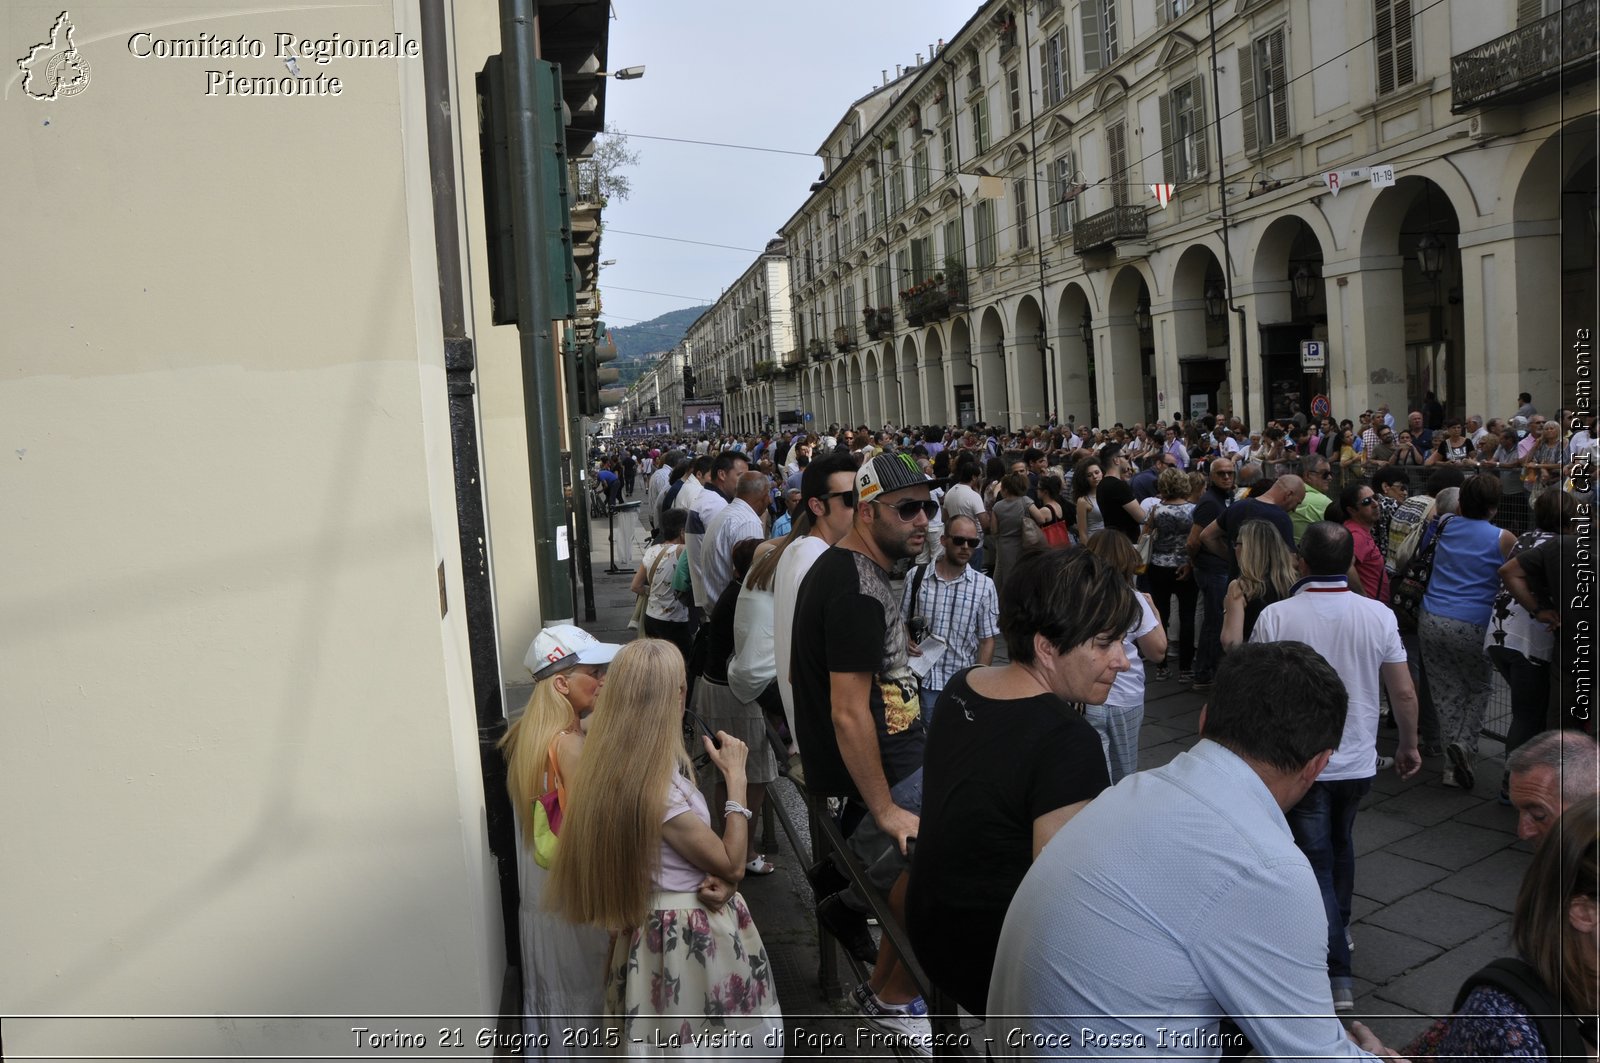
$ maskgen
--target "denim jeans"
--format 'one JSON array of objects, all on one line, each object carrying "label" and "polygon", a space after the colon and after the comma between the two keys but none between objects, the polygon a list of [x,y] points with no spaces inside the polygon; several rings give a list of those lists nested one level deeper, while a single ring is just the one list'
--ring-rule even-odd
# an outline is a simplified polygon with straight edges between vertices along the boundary
[{"label": "denim jeans", "polygon": [[[901,852],[897,841],[882,831],[869,813],[859,819],[859,823],[847,836],[846,841],[861,865],[868,881],[886,896],[901,872],[908,868],[909,862]],[[890,791],[893,804],[920,816],[923,793],[923,770],[919,768],[893,786]],[[869,907],[852,886],[840,893],[847,906],[858,911],[867,911]],[[843,862],[839,862],[839,871],[844,872]]]},{"label": "denim jeans", "polygon": [[1350,988],[1353,984],[1349,950],[1344,930],[1350,919],[1356,858],[1353,844],[1353,824],[1362,798],[1371,789],[1373,778],[1315,782],[1305,796],[1285,816],[1297,845],[1307,857],[1322,893],[1328,925],[1328,962],[1330,982],[1334,988]]},{"label": "denim jeans", "polygon": [[1202,602],[1202,614],[1194,671],[1196,680],[1208,681],[1213,677],[1221,659],[1222,651],[1220,639],[1223,622],[1224,605],[1229,579],[1226,571],[1205,570],[1196,568],[1192,574],[1199,586]]}]

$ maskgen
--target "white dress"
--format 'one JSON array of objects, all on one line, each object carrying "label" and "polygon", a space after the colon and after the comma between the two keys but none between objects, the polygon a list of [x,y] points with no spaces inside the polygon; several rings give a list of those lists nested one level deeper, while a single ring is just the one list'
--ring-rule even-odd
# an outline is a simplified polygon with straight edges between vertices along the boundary
[{"label": "white dress", "polygon": [[602,929],[575,925],[542,907],[550,872],[538,866],[530,849],[522,843],[521,811],[517,811],[517,823],[524,1028],[527,1058],[548,1059],[604,1056],[614,1051],[594,1042],[603,1038],[577,1038],[571,1031],[601,1029],[611,937]]}]

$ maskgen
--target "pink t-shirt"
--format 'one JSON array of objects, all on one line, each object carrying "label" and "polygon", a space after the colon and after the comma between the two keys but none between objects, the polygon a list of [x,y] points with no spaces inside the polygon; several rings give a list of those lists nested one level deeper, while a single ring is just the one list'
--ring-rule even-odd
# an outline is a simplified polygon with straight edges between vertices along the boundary
[{"label": "pink t-shirt", "polygon": [[[660,844],[660,862],[654,884],[655,890],[669,892],[695,892],[704,880],[706,873],[687,860],[664,840]],[[709,827],[710,819],[707,804],[702,794],[689,780],[678,774],[674,775],[663,818],[664,823],[686,812],[691,812]]]}]

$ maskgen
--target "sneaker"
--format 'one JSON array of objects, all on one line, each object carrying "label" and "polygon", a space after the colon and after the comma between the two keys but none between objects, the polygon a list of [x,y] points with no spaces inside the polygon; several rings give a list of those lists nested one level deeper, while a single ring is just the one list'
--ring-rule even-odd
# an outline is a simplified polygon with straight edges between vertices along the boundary
[{"label": "sneaker", "polygon": [[1192,671],[1188,670],[1180,670],[1178,674],[1178,682],[1187,685],[1194,683],[1194,676]]},{"label": "sneaker", "polygon": [[868,930],[865,915],[855,911],[845,904],[841,896],[837,894],[825,898],[818,903],[816,912],[819,923],[830,934],[857,960],[868,965],[875,963],[878,949]]},{"label": "sneaker", "polygon": [[852,988],[850,992],[850,1002],[857,1011],[864,1011],[867,1006],[867,998],[873,995],[870,986],[870,982],[863,982]]},{"label": "sneaker", "polygon": [[1445,753],[1454,771],[1454,776],[1459,786],[1464,789],[1469,790],[1473,789],[1475,778],[1474,769],[1469,755],[1461,744],[1453,742],[1446,746]]},{"label": "sneaker", "polygon": [[1154,677],[1155,681],[1166,681],[1169,677],[1169,670],[1167,665],[1163,664],[1156,667]]},{"label": "sneaker", "polygon": [[1393,757],[1379,755],[1376,759],[1376,770],[1381,771],[1388,770],[1394,766],[1395,760]]},{"label": "sneaker", "polygon": [[1441,781],[1445,787],[1456,788],[1460,788],[1460,784],[1457,780],[1453,769],[1448,767],[1443,770]]},{"label": "sneaker", "polygon": [[1335,1013],[1347,1013],[1354,1011],[1354,1002],[1353,989],[1346,987],[1333,987],[1332,992],[1333,1004]]},{"label": "sneaker", "polygon": [[1190,685],[1190,689],[1198,692],[1207,691],[1212,688],[1212,679],[1197,679],[1192,681]]},{"label": "sneaker", "polygon": [[898,1045],[918,1055],[931,1057],[932,1031],[924,1000],[920,996],[905,1004],[886,1004],[870,991],[859,999],[858,1011],[869,1026],[895,1040]]}]

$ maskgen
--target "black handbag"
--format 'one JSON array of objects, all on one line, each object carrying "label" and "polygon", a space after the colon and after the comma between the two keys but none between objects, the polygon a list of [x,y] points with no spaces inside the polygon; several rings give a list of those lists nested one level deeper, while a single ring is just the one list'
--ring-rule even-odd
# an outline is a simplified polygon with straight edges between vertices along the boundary
[{"label": "black handbag", "polygon": [[1414,633],[1418,628],[1423,601],[1432,572],[1435,551],[1441,538],[1443,529],[1452,515],[1447,515],[1440,519],[1429,542],[1413,556],[1401,578],[1394,585],[1390,603],[1395,613],[1399,630],[1403,633]]}]

